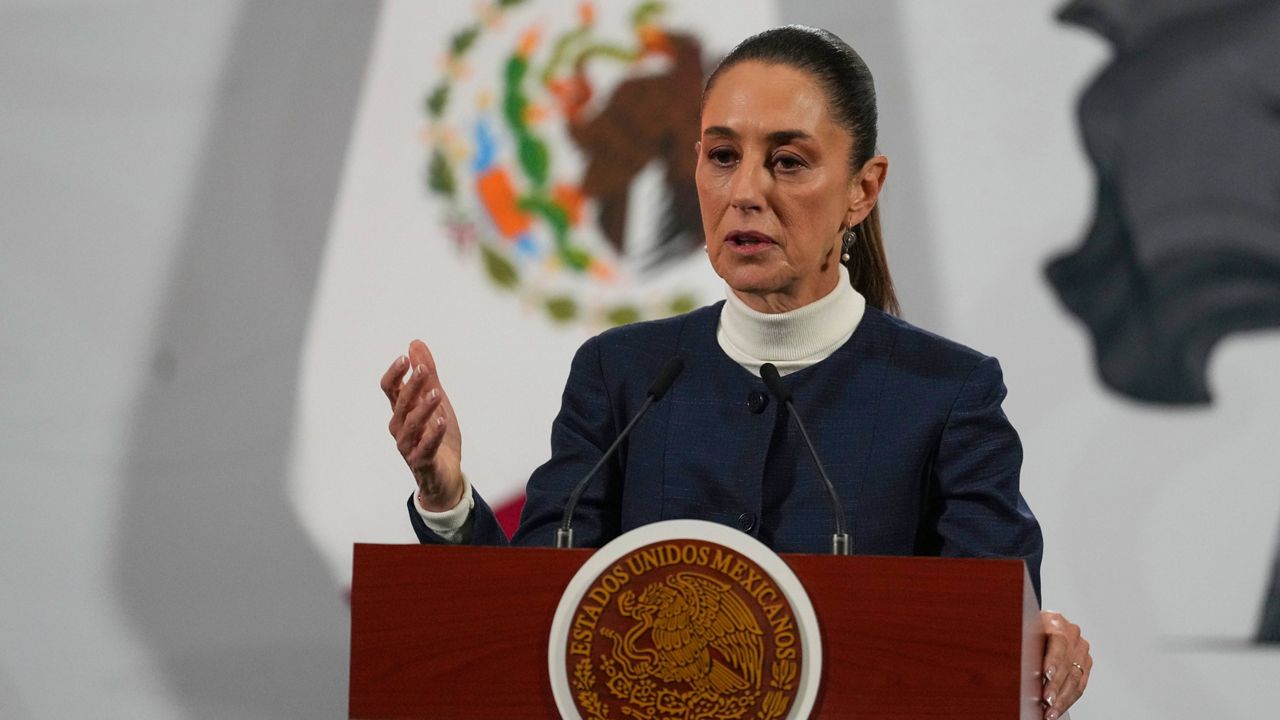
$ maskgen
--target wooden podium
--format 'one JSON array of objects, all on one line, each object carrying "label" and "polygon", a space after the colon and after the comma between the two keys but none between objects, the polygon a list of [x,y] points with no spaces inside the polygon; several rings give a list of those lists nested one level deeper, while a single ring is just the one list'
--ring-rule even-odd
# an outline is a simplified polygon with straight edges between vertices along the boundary
[{"label": "wooden podium", "polygon": [[[1009,560],[781,555],[807,590],[820,624],[823,654],[821,688],[812,717],[909,720],[937,717],[978,720],[1041,718],[1039,668],[1044,645],[1036,600],[1023,562]],[[349,717],[354,718],[554,718],[558,715],[548,679],[547,656],[550,625],[563,590],[593,550],[356,544],[354,560]]]}]

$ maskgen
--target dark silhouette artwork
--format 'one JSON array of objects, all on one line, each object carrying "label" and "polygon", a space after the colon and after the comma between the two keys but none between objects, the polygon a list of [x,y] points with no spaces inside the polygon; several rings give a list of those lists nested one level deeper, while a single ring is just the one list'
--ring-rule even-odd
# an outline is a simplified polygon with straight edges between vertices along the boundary
[{"label": "dark silhouette artwork", "polygon": [[684,257],[702,247],[703,241],[694,176],[696,161],[694,145],[699,135],[699,112],[703,78],[701,43],[692,35],[674,32],[667,34],[655,51],[669,58],[669,69],[662,73],[626,79],[618,84],[600,111],[589,118],[578,112],[570,113],[569,134],[588,159],[581,186],[584,192],[598,201],[600,229],[613,248],[622,255],[630,187],[637,174],[655,159],[663,165],[667,207],[662,217],[656,219],[657,241],[642,260],[645,265],[653,266]]},{"label": "dark silhouette artwork", "polygon": [[[1076,0],[1061,9],[1061,20],[1096,31],[1114,46],[1114,57],[1079,99],[1079,121],[1087,152],[1096,172],[1096,214],[1082,246],[1051,261],[1046,274],[1066,308],[1082,320],[1093,338],[1098,372],[1107,388],[1135,400],[1174,405],[1208,404],[1211,398],[1206,379],[1206,363],[1215,344],[1227,334],[1280,326],[1280,0]],[[1256,638],[1261,642],[1280,643],[1280,557],[1278,553]]]}]

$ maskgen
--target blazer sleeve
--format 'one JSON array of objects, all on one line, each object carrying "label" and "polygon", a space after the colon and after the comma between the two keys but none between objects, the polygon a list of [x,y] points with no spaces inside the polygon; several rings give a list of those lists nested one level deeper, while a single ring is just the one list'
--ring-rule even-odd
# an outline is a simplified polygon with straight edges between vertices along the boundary
[{"label": "blazer sleeve", "polygon": [[[498,521],[495,514],[476,489],[472,487],[474,503],[471,519],[472,525],[470,538],[467,544],[474,545],[509,545],[508,537]],[[411,493],[407,503],[408,512],[413,529],[420,542],[424,544],[451,544],[428,527],[414,507],[414,497]]]},{"label": "blazer sleeve", "polygon": [[1002,410],[1001,404],[1007,394],[999,364],[994,358],[986,357],[974,366],[957,395],[943,428],[932,472],[936,498],[938,555],[946,556],[1022,558],[1025,562],[1038,599],[1040,595],[1040,565],[1044,549],[1040,526],[1020,492],[1020,472],[1023,455],[1020,439]]},{"label": "blazer sleeve", "polygon": [[[526,501],[519,526],[512,540],[517,545],[554,546],[555,532],[561,521],[565,503],[575,484],[588,474],[622,430],[615,408],[621,407],[616,395],[622,388],[612,387],[605,375],[599,338],[595,337],[583,344],[574,357],[563,394],[561,408],[552,426],[550,459],[534,471],[526,487]],[[572,520],[575,547],[598,547],[617,536],[620,528],[623,470],[619,460],[623,453],[616,453],[598,472],[581,497]]]},{"label": "blazer sleeve", "polygon": [[[574,485],[589,472],[619,432],[602,366],[598,338],[592,338],[579,348],[573,360],[563,396],[561,408],[551,428],[551,458],[533,473],[526,487],[526,500],[519,527],[509,544],[532,546],[552,546],[566,501]],[[576,547],[598,547],[619,533],[622,471],[616,456],[599,471],[582,496],[573,519]],[[472,534],[469,545],[506,545],[509,541],[491,509],[473,485],[474,501]],[[415,510],[410,495],[408,509],[411,523],[419,540],[424,543],[445,543],[444,539],[429,529]]]}]

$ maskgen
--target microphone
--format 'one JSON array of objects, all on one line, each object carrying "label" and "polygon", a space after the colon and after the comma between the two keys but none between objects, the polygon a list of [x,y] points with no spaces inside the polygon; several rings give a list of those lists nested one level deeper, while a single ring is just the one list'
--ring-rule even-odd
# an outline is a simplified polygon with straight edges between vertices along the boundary
[{"label": "microphone", "polygon": [[771,363],[764,363],[760,369],[760,374],[770,392],[780,404],[784,405],[795,420],[815,465],[828,490],[833,508],[835,519],[835,531],[832,537],[832,555],[850,555],[852,551],[850,537],[845,531],[845,517],[842,503],[818,456],[816,449],[802,421],[793,404],[790,391],[783,385],[777,368]]},{"label": "microphone", "polygon": [[646,399],[640,408],[589,472],[574,488],[570,495],[565,507],[560,527],[556,531],[555,548],[572,548],[573,544],[572,516],[578,502],[590,481],[607,461],[613,456],[623,440],[628,436],[632,429],[654,403],[661,399],[684,368],[684,361],[678,356],[674,356],[665,365],[648,390]]}]

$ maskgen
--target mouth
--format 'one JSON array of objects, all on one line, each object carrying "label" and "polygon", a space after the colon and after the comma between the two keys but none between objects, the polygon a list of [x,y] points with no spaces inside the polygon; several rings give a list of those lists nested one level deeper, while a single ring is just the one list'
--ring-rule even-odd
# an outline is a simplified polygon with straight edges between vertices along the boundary
[{"label": "mouth", "polygon": [[763,251],[777,244],[770,236],[763,233],[752,231],[732,231],[726,235],[724,244],[736,252],[743,254],[752,254]]}]

